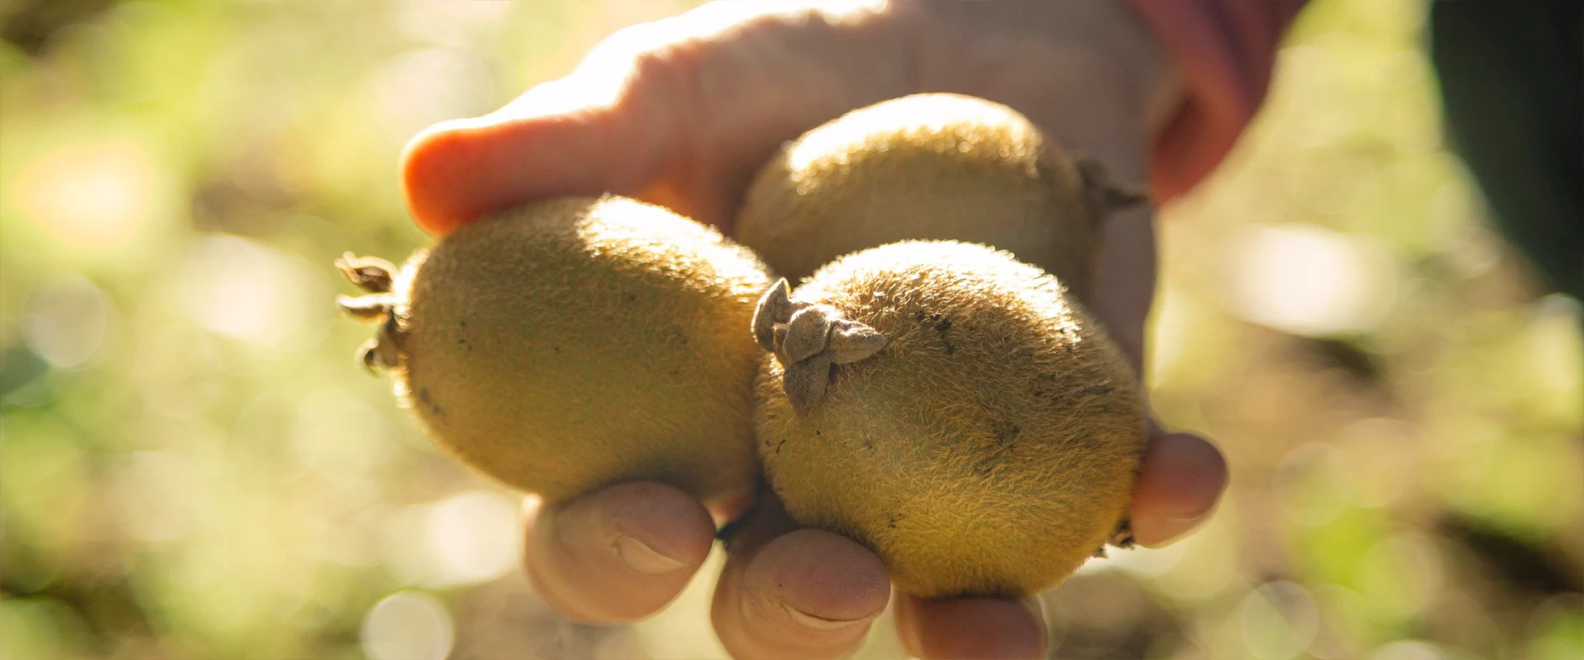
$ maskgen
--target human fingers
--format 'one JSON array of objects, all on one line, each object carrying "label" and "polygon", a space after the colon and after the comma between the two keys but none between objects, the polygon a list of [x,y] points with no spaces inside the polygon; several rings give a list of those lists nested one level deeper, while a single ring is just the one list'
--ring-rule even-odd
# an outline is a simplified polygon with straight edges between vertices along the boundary
[{"label": "human fingers", "polygon": [[570,195],[596,195],[606,191],[631,195],[649,182],[662,167],[667,154],[675,151],[676,130],[662,130],[671,120],[672,104],[661,85],[650,84],[644,93],[622,94],[622,106],[590,99],[581,79],[574,78],[536,86],[504,110],[484,117],[443,122],[425,130],[410,141],[401,159],[403,190],[410,213],[424,230],[442,237],[471,220],[527,200]]},{"label": "human fingers", "polygon": [[904,594],[897,596],[895,615],[900,638],[909,656],[923,660],[971,658],[1000,659],[1044,657],[1046,643],[1046,632],[1038,601],[1019,602],[1014,600],[990,598],[965,598],[941,600],[927,600]]},{"label": "human fingers", "polygon": [[[1146,546],[1160,546],[1179,538],[1209,518],[1227,484],[1228,474],[1224,457],[1214,445],[1202,437],[1184,433],[1163,433],[1151,422],[1146,447],[1134,493],[1130,519],[1135,541]],[[1104,253],[1097,276],[1093,308],[1112,339],[1142,377],[1145,352],[1145,321],[1155,294],[1156,258],[1153,209],[1132,209],[1108,218],[1104,230]]]},{"label": "human fingers", "polygon": [[764,503],[746,527],[730,541],[726,565],[718,582],[712,610],[713,623],[723,645],[737,660],[815,660],[847,657],[861,645],[873,620],[883,612],[890,595],[889,577],[879,558],[858,543],[833,533],[812,529],[798,529],[773,499]]},{"label": "human fingers", "polygon": [[409,209],[422,227],[440,236],[474,218],[519,202],[554,196],[611,192],[660,203],[708,224],[726,224],[751,176],[782,142],[846,110],[905,92],[906,72],[900,35],[879,19],[882,3],[780,4],[722,2],[709,4],[680,16],[621,30],[602,42],[569,77],[535,87],[499,111],[482,118],[446,122],[426,130],[410,142],[403,156],[402,177]]},{"label": "human fingers", "polygon": [[672,486],[651,482],[634,482],[615,486],[576,499],[562,506],[542,506],[532,497],[525,506],[526,534],[524,562],[532,584],[547,603],[569,617],[590,623],[611,623],[637,620],[660,610],[678,594],[705,559],[714,540],[715,526],[708,512],[695,498]]},{"label": "human fingers", "polygon": [[1171,433],[1153,436],[1145,451],[1133,497],[1130,519],[1135,542],[1145,546],[1160,546],[1170,543],[1206,521],[1213,512],[1227,484],[1228,472],[1224,457],[1216,447],[1204,438],[1189,433]]}]

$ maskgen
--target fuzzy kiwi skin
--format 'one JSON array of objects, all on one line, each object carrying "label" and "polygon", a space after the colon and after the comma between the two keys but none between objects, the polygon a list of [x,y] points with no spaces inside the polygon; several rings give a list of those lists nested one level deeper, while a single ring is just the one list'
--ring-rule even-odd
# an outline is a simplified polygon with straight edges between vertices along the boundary
[{"label": "fuzzy kiwi skin", "polygon": [[1050,141],[1025,117],[1009,107],[978,98],[951,94],[919,94],[886,101],[851,112],[810,131],[786,146],[756,175],[735,225],[735,238],[758,253],[775,270],[796,282],[841,254],[907,239],[950,239],[996,246],[1056,275],[1080,297],[1087,295],[1099,245],[1099,221],[1114,208],[1139,198],[1111,186],[1092,162],[1073,158]]},{"label": "fuzzy kiwi skin", "polygon": [[752,446],[750,392],[760,351],[743,329],[751,322],[755,300],[771,280],[763,264],[749,251],[726,240],[714,230],[656,206],[608,195],[600,199],[572,198],[537,203],[468,225],[409,261],[396,283],[397,393],[436,440],[462,461],[505,483],[558,502],[622,481],[655,480],[677,486],[711,504],[749,497],[759,474]]},{"label": "fuzzy kiwi skin", "polygon": [[1144,445],[1144,411],[1134,371],[1097,323],[1052,276],[988,247],[948,241],[911,241],[860,251],[823,267],[792,292],[793,303],[822,303],[886,336],[888,345],[869,359],[833,367],[826,391],[805,416],[797,415],[783,388],[781,362],[767,354],[756,382],[755,424],[759,451],[769,483],[798,522],[843,534],[869,546],[884,560],[898,588],[921,597],[993,596],[1025,597],[1060,583],[1111,538],[1126,514]]}]

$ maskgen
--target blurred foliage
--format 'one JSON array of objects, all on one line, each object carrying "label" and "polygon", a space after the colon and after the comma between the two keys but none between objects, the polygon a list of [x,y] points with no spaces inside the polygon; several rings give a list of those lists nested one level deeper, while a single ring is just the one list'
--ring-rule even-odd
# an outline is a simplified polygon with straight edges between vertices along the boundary
[{"label": "blurred foliage", "polygon": [[[0,658],[719,657],[707,621],[708,577],[657,618],[626,628],[583,627],[554,615],[516,573],[515,499],[435,452],[393,402],[386,380],[365,376],[351,358],[368,329],[338,319],[328,301],[345,288],[328,264],[344,250],[398,257],[426,242],[403,214],[394,167],[405,139],[433,121],[484,113],[533,83],[565,73],[598,38],[624,25],[675,13],[692,3],[639,0],[498,2],[49,2],[0,3],[0,570]],[[1200,192],[1163,213],[1162,290],[1154,324],[1150,382],[1162,421],[1215,436],[1228,454],[1234,483],[1207,529],[1168,549],[1114,553],[1044,599],[1059,657],[1584,658],[1584,378],[1578,301],[1539,294],[1521,259],[1490,232],[1478,192],[1443,138],[1423,43],[1423,0],[1316,0],[1288,40],[1268,107],[1229,161]],[[861,658],[900,657],[893,631],[882,623]]]}]

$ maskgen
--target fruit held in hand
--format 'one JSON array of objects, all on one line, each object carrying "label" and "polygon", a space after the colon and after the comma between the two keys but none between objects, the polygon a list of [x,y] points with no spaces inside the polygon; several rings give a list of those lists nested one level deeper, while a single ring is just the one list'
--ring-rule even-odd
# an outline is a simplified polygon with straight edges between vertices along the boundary
[{"label": "fruit held in hand", "polygon": [[470,465],[503,482],[558,502],[620,481],[655,480],[675,485],[711,503],[749,496],[759,470],[752,449],[749,392],[760,354],[748,332],[756,299],[772,280],[755,256],[708,228],[656,206],[610,196],[598,199],[563,199],[533,204],[468,225],[412,258],[398,274],[380,260],[348,258],[339,263],[350,279],[371,294],[342,300],[342,306],[358,317],[381,322],[380,336],[364,348],[364,363],[392,369],[398,395],[439,443]]},{"label": "fruit held in hand", "polygon": [[978,595],[1021,597],[1043,590],[1066,578],[1105,543],[1130,544],[1126,515],[1144,444],[1144,415],[1136,375],[1096,321],[1047,273],[988,247],[948,241],[909,241],[861,251],[826,265],[789,295],[783,281],[762,298],[755,319],[755,338],[776,357],[766,360],[756,384],[755,427],[767,478],[794,519],[865,543],[884,560],[898,588],[923,597]]},{"label": "fruit held in hand", "polygon": [[972,97],[949,94],[920,94],[887,101],[848,113],[792,141],[756,176],[734,229],[738,241],[756,251],[774,270],[796,281],[839,255],[905,239],[948,239],[993,245],[1054,274],[1081,298],[1087,295],[1099,244],[1099,222],[1113,210],[1143,200],[1141,195],[1112,186],[1095,162],[1071,157],[1046,138],[1028,119],[1006,106]]}]

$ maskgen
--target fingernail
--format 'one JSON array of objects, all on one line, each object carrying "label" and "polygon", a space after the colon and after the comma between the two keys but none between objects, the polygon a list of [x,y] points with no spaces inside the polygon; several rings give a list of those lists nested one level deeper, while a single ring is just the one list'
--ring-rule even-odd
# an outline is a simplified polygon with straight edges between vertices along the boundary
[{"label": "fingernail", "polygon": [[664,555],[635,538],[625,534],[617,537],[612,546],[616,554],[628,567],[637,572],[649,575],[664,575],[685,567],[684,563]]},{"label": "fingernail", "polygon": [[1212,514],[1214,510],[1209,510],[1198,514],[1175,517],[1167,519],[1169,523],[1185,531],[1195,528],[1209,518]]},{"label": "fingernail", "polygon": [[1196,515],[1191,515],[1163,518],[1151,526],[1157,536],[1147,536],[1140,539],[1137,535],[1137,527],[1135,527],[1135,539],[1139,545],[1152,548],[1164,547],[1179,541],[1213,515],[1213,510]]},{"label": "fingernail", "polygon": [[1040,632],[1040,648],[1049,650],[1049,641],[1051,637],[1050,625],[1043,598],[1036,596],[1023,600],[1024,605],[1033,615]]},{"label": "fingernail", "polygon": [[823,618],[803,612],[789,605],[783,604],[783,607],[794,621],[805,628],[817,631],[833,631],[851,627],[869,620],[869,617],[847,620]]}]

